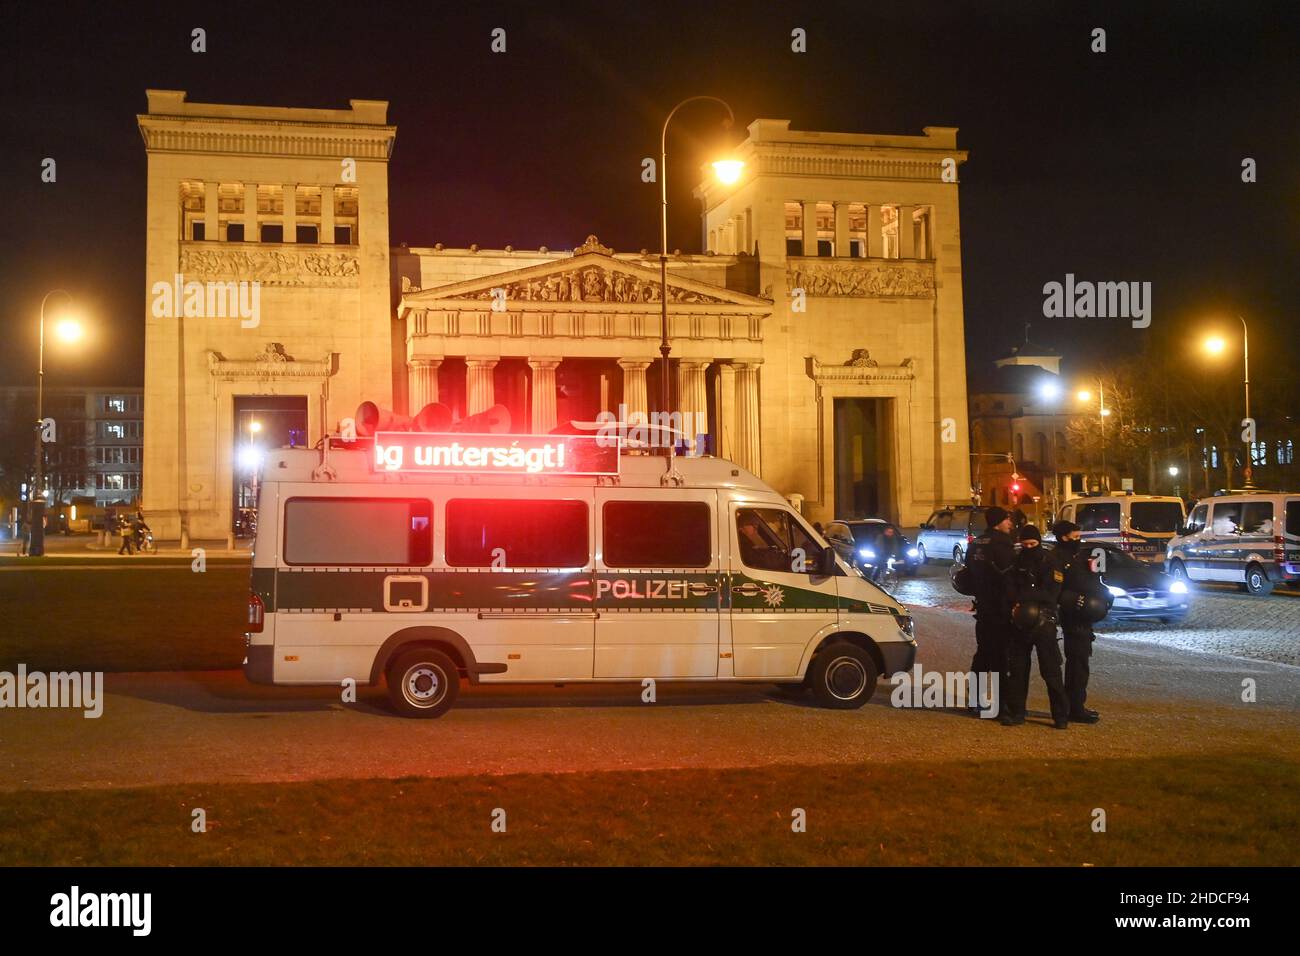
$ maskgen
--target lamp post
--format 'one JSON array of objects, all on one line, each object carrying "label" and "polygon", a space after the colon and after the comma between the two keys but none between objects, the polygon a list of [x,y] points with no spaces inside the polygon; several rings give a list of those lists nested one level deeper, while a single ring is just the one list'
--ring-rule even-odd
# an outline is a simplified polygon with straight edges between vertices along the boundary
[{"label": "lamp post", "polygon": [[[71,300],[71,295],[63,289],[56,289],[46,293],[41,302],[38,326],[38,382],[36,407],[34,480],[29,499],[29,533],[28,556],[44,556],[44,525],[46,502],[44,496],[44,430],[43,397],[45,326],[45,312],[48,301],[53,295],[62,295]],[[58,336],[66,341],[74,341],[81,336],[81,328],[73,319],[63,319],[56,328]]]},{"label": "lamp post", "polygon": [[[1105,418],[1111,413],[1104,403],[1104,383],[1099,377],[1098,382],[1098,402],[1101,448],[1101,479],[1105,486],[1105,490],[1109,490],[1109,484],[1106,466],[1106,451]],[[1078,401],[1086,403],[1091,400],[1091,393],[1086,390],[1080,390],[1077,394]]]},{"label": "lamp post", "polygon": [[[1249,357],[1248,326],[1243,316],[1237,313],[1236,317],[1243,327],[1243,361],[1244,383],[1245,419],[1251,419],[1250,402]],[[1243,475],[1245,489],[1253,489],[1253,461],[1254,441],[1250,440],[1247,444]],[[1204,342],[1207,351],[1216,354],[1226,349],[1226,342],[1220,337],[1214,336]]]},{"label": "lamp post", "polygon": [[[660,257],[661,287],[660,293],[661,305],[661,391],[660,410],[666,414],[669,410],[670,399],[669,378],[669,358],[671,351],[668,330],[668,296],[666,274],[668,255],[667,228],[667,212],[668,208],[666,162],[666,136],[669,124],[677,111],[687,104],[701,100],[709,100],[719,104],[728,112],[723,129],[729,129],[734,121],[734,112],[724,100],[710,95],[696,95],[682,100],[670,111],[664,122],[661,133],[661,153],[658,171],[661,185],[661,253]],[[725,182],[734,182],[740,171],[740,164],[733,160],[714,162],[715,173]]]}]

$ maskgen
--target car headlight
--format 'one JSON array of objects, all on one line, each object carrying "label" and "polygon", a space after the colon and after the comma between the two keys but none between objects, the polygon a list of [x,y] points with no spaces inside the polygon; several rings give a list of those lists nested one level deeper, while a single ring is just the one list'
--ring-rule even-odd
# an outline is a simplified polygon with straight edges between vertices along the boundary
[{"label": "car headlight", "polygon": [[1170,588],[1170,592],[1174,594],[1188,594],[1188,589],[1185,583],[1181,581],[1174,581]]},{"label": "car headlight", "polygon": [[897,620],[900,630],[909,638],[914,640],[914,625],[913,618],[909,616],[898,616]]},{"label": "car headlight", "polygon": [[1125,590],[1114,586],[1106,586],[1110,594],[1115,597],[1125,597],[1127,593]]},{"label": "car headlight", "polygon": [[907,549],[907,557],[915,558],[919,556],[919,552],[917,548],[913,547]]},{"label": "car headlight", "polygon": [[873,550],[866,548],[859,549],[859,556],[868,559],[875,559],[875,553]]}]

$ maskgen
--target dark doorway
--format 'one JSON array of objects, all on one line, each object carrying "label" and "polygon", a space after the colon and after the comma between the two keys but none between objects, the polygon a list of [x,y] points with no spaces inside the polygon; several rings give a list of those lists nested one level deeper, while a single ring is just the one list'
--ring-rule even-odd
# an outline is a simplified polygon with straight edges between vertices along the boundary
[{"label": "dark doorway", "polygon": [[252,536],[256,527],[256,478],[266,451],[286,447],[307,447],[308,408],[306,396],[234,396],[233,446],[232,530],[239,537]]},{"label": "dark doorway", "polygon": [[834,400],[834,438],[835,516],[840,518],[882,517],[895,520],[890,470],[891,452],[891,430],[888,417],[890,403],[888,399],[845,398]]}]

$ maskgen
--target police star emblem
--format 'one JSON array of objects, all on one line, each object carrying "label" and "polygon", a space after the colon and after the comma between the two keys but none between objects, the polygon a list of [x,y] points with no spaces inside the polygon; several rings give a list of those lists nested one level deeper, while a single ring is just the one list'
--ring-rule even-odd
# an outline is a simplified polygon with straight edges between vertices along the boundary
[{"label": "police star emblem", "polygon": [[766,588],[763,592],[765,601],[768,606],[773,608],[780,607],[784,602],[784,590],[779,586],[773,585]]}]

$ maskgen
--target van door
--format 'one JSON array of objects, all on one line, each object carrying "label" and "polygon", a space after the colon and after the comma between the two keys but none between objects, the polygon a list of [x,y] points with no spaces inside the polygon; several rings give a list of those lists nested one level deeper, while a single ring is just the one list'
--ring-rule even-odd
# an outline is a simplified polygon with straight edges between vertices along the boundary
[{"label": "van door", "polygon": [[1244,568],[1240,561],[1240,541],[1242,514],[1242,503],[1238,501],[1216,501],[1212,503],[1209,531],[1198,551],[1205,580],[1230,582],[1244,580]]},{"label": "van door", "polygon": [[739,678],[796,678],[804,650],[813,639],[837,626],[838,583],[836,577],[818,574],[822,549],[795,514],[774,504],[732,502],[728,532],[731,536],[727,601],[730,609],[735,676]]},{"label": "van door", "polygon": [[719,636],[723,580],[715,532],[717,491],[701,489],[672,489],[603,488],[596,491],[597,548],[595,578],[595,678],[716,678],[719,673]]}]

